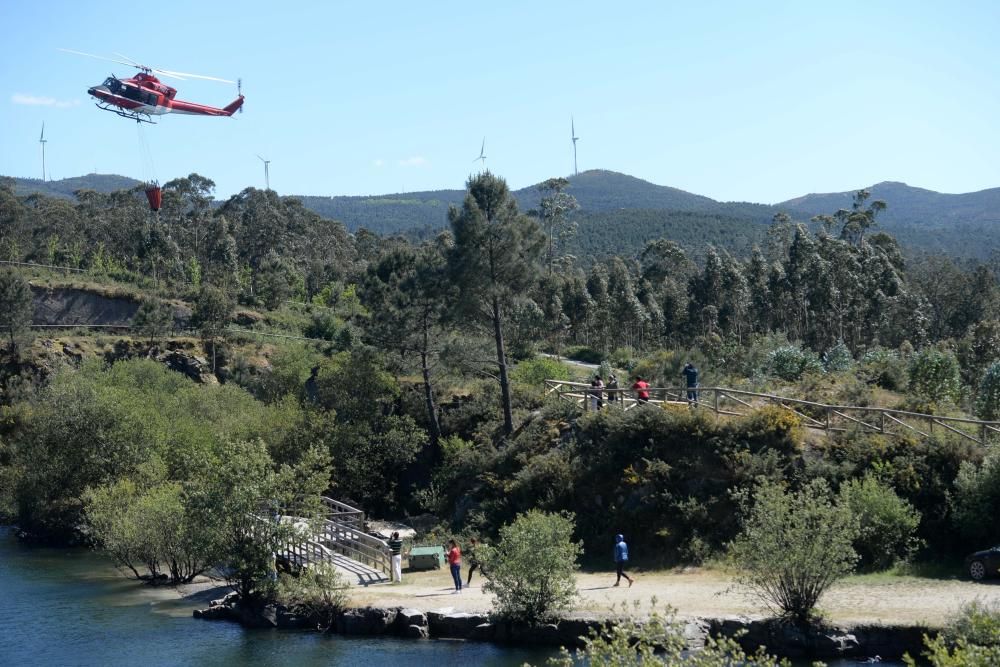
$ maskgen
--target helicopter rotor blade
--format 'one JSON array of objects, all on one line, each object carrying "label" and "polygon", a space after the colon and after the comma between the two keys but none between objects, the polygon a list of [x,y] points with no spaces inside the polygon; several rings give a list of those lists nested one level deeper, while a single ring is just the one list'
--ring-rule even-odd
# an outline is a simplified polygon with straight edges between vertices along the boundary
[{"label": "helicopter rotor blade", "polygon": [[181,80],[186,80],[190,78],[214,81],[231,84],[237,83],[231,80],[215,77],[181,72],[152,67],[145,65],[139,63],[121,53],[114,53],[121,59],[112,58],[69,49],[59,48],[58,50],[74,54],[117,63],[145,71],[149,71],[169,77],[175,78]]},{"label": "helicopter rotor blade", "polygon": [[123,54],[114,51],[114,55],[118,56],[118,57],[123,59],[123,60],[128,62],[134,66],[140,68],[146,67]]},{"label": "helicopter rotor blade", "polygon": [[58,50],[69,53],[108,61],[139,68],[143,67],[134,63],[107,57],[68,49],[58,48]]},{"label": "helicopter rotor blade", "polygon": [[210,76],[165,70],[157,68],[153,68],[153,71],[169,76],[173,76],[181,79],[188,78],[192,78],[220,82],[224,83],[235,84],[235,81]]}]

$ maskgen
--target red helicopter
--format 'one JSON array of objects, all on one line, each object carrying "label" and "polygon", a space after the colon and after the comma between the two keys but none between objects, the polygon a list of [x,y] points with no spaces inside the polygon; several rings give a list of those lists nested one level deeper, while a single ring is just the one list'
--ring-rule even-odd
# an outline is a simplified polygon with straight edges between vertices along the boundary
[{"label": "red helicopter", "polygon": [[[97,99],[96,105],[100,108],[137,121],[153,123],[151,117],[170,113],[206,116],[231,116],[242,107],[244,100],[238,82],[207,76],[165,70],[142,65],[120,54],[116,54],[121,60],[65,49],[59,49],[66,52],[110,61],[136,68],[141,71],[133,77],[122,79],[112,75],[101,84],[88,89],[88,94]],[[238,98],[225,107],[219,108],[175,99],[176,89],[161,83],[153,73],[180,79],[194,78],[229,83],[237,83],[238,87]]]}]

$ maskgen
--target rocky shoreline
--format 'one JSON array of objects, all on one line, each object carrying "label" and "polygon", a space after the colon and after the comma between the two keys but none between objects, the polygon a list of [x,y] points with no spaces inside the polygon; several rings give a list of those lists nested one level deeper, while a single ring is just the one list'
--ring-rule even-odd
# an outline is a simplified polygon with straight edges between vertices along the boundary
[{"label": "rocky shoreline", "polygon": [[[793,659],[816,659],[899,660],[906,653],[916,657],[923,649],[923,635],[935,635],[935,630],[922,626],[862,625],[851,627],[802,627],[770,619],[753,619],[745,617],[687,619],[683,621],[684,635],[690,649],[695,651],[704,647],[709,637],[722,636],[735,638],[746,651],[753,651],[764,645],[770,653]],[[367,606],[347,609],[333,618],[327,630],[339,634],[361,636],[391,636],[414,639],[455,639],[498,643],[502,644],[579,647],[592,628],[596,630],[612,623],[614,619],[590,617],[565,618],[550,624],[531,626],[503,621],[481,613],[441,611],[424,611],[412,608]],[[268,605],[259,610],[242,606],[234,594],[219,600],[213,600],[208,608],[192,612],[196,619],[234,621],[251,628],[317,629],[317,620],[294,612],[280,605]]]}]

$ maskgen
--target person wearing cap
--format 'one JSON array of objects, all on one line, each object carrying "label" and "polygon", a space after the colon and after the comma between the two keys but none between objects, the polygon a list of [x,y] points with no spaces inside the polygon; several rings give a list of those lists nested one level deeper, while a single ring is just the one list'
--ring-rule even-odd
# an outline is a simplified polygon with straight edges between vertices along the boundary
[{"label": "person wearing cap", "polygon": [[630,588],[634,582],[634,579],[624,572],[624,567],[629,558],[628,547],[621,533],[616,536],[616,543],[614,551],[614,556],[616,565],[617,579],[614,586],[618,587],[623,576],[628,582]]}]

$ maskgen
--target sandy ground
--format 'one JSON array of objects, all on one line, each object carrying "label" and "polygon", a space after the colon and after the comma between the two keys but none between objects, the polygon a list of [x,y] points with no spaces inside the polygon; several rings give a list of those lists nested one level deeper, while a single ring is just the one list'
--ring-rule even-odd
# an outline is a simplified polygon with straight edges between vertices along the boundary
[{"label": "sandy ground", "polygon": [[[882,577],[851,577],[837,584],[820,600],[820,610],[833,623],[853,624],[866,623],[943,625],[961,604],[975,599],[1000,604],[1000,583],[973,583],[969,581],[886,576]],[[581,573],[576,577],[580,597],[575,608],[578,614],[602,614],[623,601],[631,604],[636,600],[646,609],[654,596],[660,605],[670,605],[683,617],[717,617],[739,615],[758,617],[766,615],[760,607],[737,591],[731,591],[731,580],[723,572],[688,568],[682,571],[631,572],[636,585],[614,587],[614,573]],[[458,594],[454,594],[450,573],[443,569],[427,572],[412,573],[404,571],[403,583],[353,587],[350,595],[354,605],[404,606],[424,610],[489,611],[493,598],[481,589],[483,580],[477,571],[471,585]]]}]

